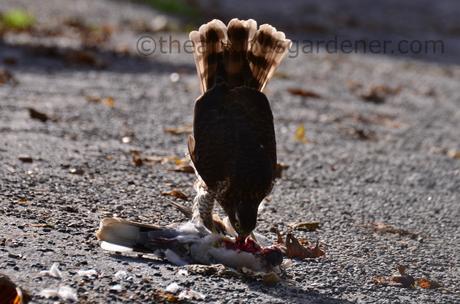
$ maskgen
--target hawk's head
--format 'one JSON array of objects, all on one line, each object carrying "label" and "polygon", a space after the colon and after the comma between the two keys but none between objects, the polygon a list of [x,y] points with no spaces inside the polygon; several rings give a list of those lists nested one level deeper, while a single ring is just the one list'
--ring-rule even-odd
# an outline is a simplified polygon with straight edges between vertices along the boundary
[{"label": "hawk's head", "polygon": [[227,211],[230,221],[233,227],[238,234],[238,237],[244,239],[255,229],[257,221],[257,217],[258,209],[259,202],[242,201],[233,206],[232,210]]}]

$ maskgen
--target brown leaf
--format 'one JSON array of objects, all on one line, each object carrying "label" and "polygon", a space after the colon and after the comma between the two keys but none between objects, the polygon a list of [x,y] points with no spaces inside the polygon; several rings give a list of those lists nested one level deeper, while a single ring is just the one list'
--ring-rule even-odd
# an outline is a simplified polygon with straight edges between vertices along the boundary
[{"label": "brown leaf", "polygon": [[319,242],[313,247],[305,247],[300,244],[299,240],[290,233],[286,234],[286,242],[285,240],[286,248],[286,254],[288,258],[297,258],[301,259],[310,258],[316,258],[324,255],[325,253],[319,246]]},{"label": "brown leaf", "polygon": [[192,126],[188,125],[185,126],[164,128],[164,131],[173,135],[177,135],[190,134],[192,133]]},{"label": "brown leaf", "polygon": [[11,304],[24,304],[28,303],[31,299],[30,295],[25,291],[20,288],[14,283],[13,283],[9,277],[0,273],[0,303]]},{"label": "brown leaf", "polygon": [[195,172],[193,167],[189,165],[176,165],[176,167],[170,171],[186,173],[190,174],[194,174]]},{"label": "brown leaf", "polygon": [[370,226],[375,232],[383,234],[389,233],[387,234],[396,234],[402,236],[408,236],[413,239],[417,238],[418,234],[402,229],[394,227],[395,226],[390,225],[380,222],[375,222],[377,223],[372,223]]},{"label": "brown leaf", "polygon": [[299,230],[308,231],[314,231],[318,229],[320,225],[320,222],[301,222],[303,223],[298,223],[290,225],[291,228]]},{"label": "brown leaf", "polygon": [[387,97],[391,95],[393,95],[399,93],[401,89],[399,87],[395,88],[393,88],[383,85],[375,85],[370,87],[366,90],[365,91],[360,93],[359,96],[360,97],[365,101],[374,103],[379,104],[384,103]]},{"label": "brown leaf", "polygon": [[38,120],[42,122],[45,122],[49,120],[50,119],[48,115],[42,112],[38,111],[33,108],[28,108],[29,114],[32,119],[34,119]]},{"label": "brown leaf", "polygon": [[355,138],[361,140],[366,141],[368,140],[373,141],[377,140],[377,137],[375,132],[371,130],[357,127],[353,127],[351,128],[346,130],[348,134]]},{"label": "brown leaf", "polygon": [[0,86],[4,84],[9,84],[14,85],[18,84],[18,82],[17,80],[11,72],[5,69],[0,69]]},{"label": "brown leaf", "polygon": [[173,189],[172,191],[167,192],[163,192],[162,195],[166,196],[170,196],[186,201],[188,201],[188,196],[181,191],[177,189]]},{"label": "brown leaf", "polygon": [[460,151],[458,150],[457,150],[452,149],[447,151],[447,156],[454,159],[460,159]]},{"label": "brown leaf", "polygon": [[130,152],[131,154],[131,158],[133,165],[137,167],[142,166],[144,162],[142,157],[140,151],[135,150],[131,150]]},{"label": "brown leaf", "polygon": [[33,162],[33,158],[31,156],[27,155],[19,155],[18,158],[21,162],[27,163],[31,163]]},{"label": "brown leaf", "polygon": [[401,275],[399,276],[392,276],[391,279],[392,282],[396,284],[393,285],[405,288],[411,288],[415,287],[415,280],[412,276],[408,275]]},{"label": "brown leaf", "polygon": [[287,91],[291,94],[297,96],[299,96],[309,98],[321,98],[321,96],[317,93],[313,92],[313,91],[300,88],[288,88]]},{"label": "brown leaf", "polygon": [[161,290],[156,290],[153,296],[154,296],[154,299],[159,302],[166,302],[175,303],[179,302],[179,298],[175,295],[171,293]]},{"label": "brown leaf", "polygon": [[396,121],[394,117],[390,115],[378,113],[373,115],[365,116],[361,114],[354,114],[350,115],[355,122],[366,124],[375,124],[380,125],[391,128],[399,128],[403,125],[400,122]]},{"label": "brown leaf", "polygon": [[372,281],[373,281],[374,284],[388,286],[393,286],[407,288],[414,288],[415,286],[415,280],[412,276],[407,274],[406,271],[406,267],[399,264],[398,269],[399,275],[394,275],[390,277],[386,277],[382,276],[374,277]]},{"label": "brown leaf", "polygon": [[433,289],[441,287],[441,283],[440,285],[438,282],[430,280],[426,278],[421,278],[416,280],[416,285],[420,287],[420,288],[427,289]]},{"label": "brown leaf", "polygon": [[95,103],[100,103],[109,107],[112,108],[115,106],[115,102],[113,98],[113,97],[110,96],[102,98],[103,97],[93,96],[85,96],[85,97],[88,102]]},{"label": "brown leaf", "polygon": [[282,178],[283,172],[289,168],[289,165],[288,165],[284,163],[277,163],[276,167],[275,176],[277,178]]}]

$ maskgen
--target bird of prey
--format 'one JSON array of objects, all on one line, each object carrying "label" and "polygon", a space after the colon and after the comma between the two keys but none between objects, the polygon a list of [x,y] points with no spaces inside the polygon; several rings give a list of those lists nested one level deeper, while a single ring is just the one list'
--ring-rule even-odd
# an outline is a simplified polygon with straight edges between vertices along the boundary
[{"label": "bird of prey", "polygon": [[253,231],[256,225],[259,204],[270,193],[274,183],[276,167],[276,144],[273,117],[268,99],[262,91],[292,44],[283,32],[278,31],[270,25],[264,24],[257,28],[257,21],[232,19],[227,26],[219,20],[212,20],[189,34],[194,46],[194,57],[201,87],[202,95],[196,100],[194,108],[193,134],[189,138],[188,145],[189,153],[198,177],[195,187],[197,192],[193,206],[193,219],[201,222],[210,230],[216,232],[213,220],[214,201],[218,202],[228,217],[239,238],[243,240]]}]

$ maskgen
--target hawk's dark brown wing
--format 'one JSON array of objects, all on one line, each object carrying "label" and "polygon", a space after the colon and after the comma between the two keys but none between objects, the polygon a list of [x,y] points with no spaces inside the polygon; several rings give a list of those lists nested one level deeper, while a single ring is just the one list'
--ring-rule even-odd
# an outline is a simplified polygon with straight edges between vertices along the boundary
[{"label": "hawk's dark brown wing", "polygon": [[269,103],[265,95],[257,90],[245,87],[230,89],[224,84],[218,84],[212,89],[208,91],[196,102],[194,117],[194,145],[191,149],[192,159],[199,174],[211,191],[219,186],[219,182],[226,181],[229,187],[228,192],[242,196],[255,195],[261,199],[271,190],[276,164],[276,145],[272,114]]}]

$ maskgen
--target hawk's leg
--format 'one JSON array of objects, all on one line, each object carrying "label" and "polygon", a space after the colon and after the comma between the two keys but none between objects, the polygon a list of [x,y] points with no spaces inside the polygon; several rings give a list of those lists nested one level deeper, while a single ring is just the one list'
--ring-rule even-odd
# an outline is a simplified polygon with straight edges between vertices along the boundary
[{"label": "hawk's leg", "polygon": [[199,189],[198,193],[194,199],[194,202],[192,210],[193,211],[192,220],[193,222],[197,222],[201,221],[206,228],[215,233],[215,231],[213,220],[213,216],[214,198],[210,193],[203,189]]}]

